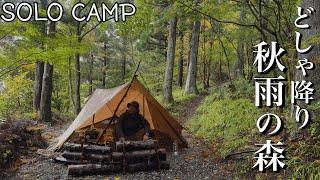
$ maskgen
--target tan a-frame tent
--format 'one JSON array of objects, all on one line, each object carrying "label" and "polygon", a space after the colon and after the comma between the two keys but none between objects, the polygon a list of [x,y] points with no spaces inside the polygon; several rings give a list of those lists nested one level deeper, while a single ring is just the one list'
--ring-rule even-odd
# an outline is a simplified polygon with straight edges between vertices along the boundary
[{"label": "tan a-frame tent", "polygon": [[[157,101],[139,81],[135,76],[131,83],[127,83],[117,87],[110,89],[96,89],[79,114],[66,131],[57,139],[57,143],[49,149],[55,150],[60,149],[63,145],[70,137],[75,131],[83,129],[90,127],[93,123],[96,124],[106,120],[113,116],[117,106],[120,105],[115,115],[120,116],[124,111],[125,113],[127,103],[133,101],[133,100],[138,102],[140,106],[140,114],[144,116],[146,120],[150,123],[151,128],[167,135],[171,138],[172,141],[177,143],[181,146],[187,146],[187,144],[181,133],[182,127]],[[123,101],[120,104],[120,100],[124,97]]]}]

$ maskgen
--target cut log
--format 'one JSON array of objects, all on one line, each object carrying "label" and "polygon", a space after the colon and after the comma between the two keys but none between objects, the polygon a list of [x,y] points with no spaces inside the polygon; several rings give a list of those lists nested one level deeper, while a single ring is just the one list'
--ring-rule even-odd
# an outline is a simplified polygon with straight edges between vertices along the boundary
[{"label": "cut log", "polygon": [[[77,176],[92,175],[96,175],[103,174],[103,175],[115,173],[123,171],[122,170],[122,165],[120,164],[110,164],[106,165],[94,164],[84,164],[82,165],[69,165],[68,168],[68,175]],[[129,172],[133,172],[151,170],[156,170],[158,169],[158,165],[156,162],[152,162],[148,164],[144,163],[130,164],[127,169]],[[160,162],[159,165],[160,165],[160,169],[169,169],[169,167],[170,167],[168,162]]]},{"label": "cut log", "polygon": [[[142,162],[148,160],[158,160],[158,155],[160,161],[166,161],[166,150],[164,149],[158,149],[157,154],[155,150],[147,150],[130,152],[126,152],[125,155],[126,159],[128,163],[133,163]],[[111,160],[111,153],[107,154],[108,155],[93,154],[89,153],[73,152],[66,151],[62,154],[62,158],[63,157],[70,161],[79,161],[83,160],[94,163],[105,162],[110,162]],[[122,152],[113,152],[112,155],[112,160],[115,162],[121,162],[123,159],[124,153]]]},{"label": "cut log", "polygon": [[149,149],[154,149],[155,147],[156,141],[154,140],[149,140],[147,141],[131,141],[119,142],[121,141],[116,142],[116,151],[123,151],[123,147],[125,147],[125,150],[128,151],[144,150]]},{"label": "cut log", "polygon": [[[102,154],[106,154],[111,152],[111,148],[107,146],[103,146],[93,145],[84,144],[83,147],[83,152],[88,153]],[[80,152],[82,151],[81,144],[71,143],[65,143],[63,147],[64,147],[64,149],[69,151],[72,152]]]},{"label": "cut log", "polygon": [[82,153],[75,152],[71,152],[65,151],[62,155],[62,157],[67,158],[65,159],[70,159],[74,160],[81,159],[83,157]]},{"label": "cut log", "polygon": [[121,165],[122,164],[110,164],[106,165],[94,164],[85,164],[81,165],[69,165],[68,168],[68,175],[77,176],[91,175],[106,174],[110,174],[118,172],[120,172],[122,168]]},{"label": "cut log", "polygon": [[[145,150],[139,151],[127,152],[126,151],[125,156],[128,161],[134,161],[145,160],[145,159],[150,157],[151,158],[157,157],[157,154],[159,155],[159,159],[163,161],[167,160],[166,159],[166,150],[162,148],[163,149],[158,149],[157,153],[156,152],[155,150]],[[122,152],[114,152],[113,151],[112,156],[113,161],[122,161],[123,159],[124,153]]]},{"label": "cut log", "polygon": [[62,157],[66,158],[68,160],[81,160],[81,159],[90,161],[91,162],[107,162],[111,160],[111,159],[110,155],[103,155],[87,153],[73,152],[69,152],[67,151],[62,154]]}]

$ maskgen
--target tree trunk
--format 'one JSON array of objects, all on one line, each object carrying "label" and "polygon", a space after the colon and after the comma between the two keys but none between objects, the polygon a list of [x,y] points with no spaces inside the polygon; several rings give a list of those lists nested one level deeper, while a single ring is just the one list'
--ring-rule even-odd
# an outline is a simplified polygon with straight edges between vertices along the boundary
[{"label": "tree trunk", "polygon": [[89,97],[93,92],[93,78],[92,76],[94,57],[93,53],[91,53],[88,64],[88,80],[89,84],[88,95]]},{"label": "tree trunk", "polygon": [[69,98],[74,108],[75,104],[75,103],[73,95],[73,89],[72,80],[71,65],[71,57],[69,57],[68,62],[68,78],[69,94]]},{"label": "tree trunk", "polygon": [[[48,122],[52,121],[52,117],[51,104],[53,88],[53,65],[52,65],[48,62],[46,62],[44,66],[43,80],[42,85],[41,97],[40,106],[40,120],[46,121]],[[47,32],[47,36],[54,36],[56,31],[56,24],[55,22],[51,22],[49,21],[47,27],[48,25]]]},{"label": "tree trunk", "polygon": [[[80,58],[80,54],[81,53],[77,52],[75,54],[75,69],[76,73],[75,86],[75,105],[74,110],[76,115],[80,113],[81,109],[81,97],[80,91],[81,81],[81,69]],[[82,33],[81,22],[77,22],[77,41],[79,45],[80,45],[82,41],[81,34]],[[80,11],[75,12],[79,15],[80,15]],[[81,2],[81,0],[78,0],[78,2]]]},{"label": "tree trunk", "polygon": [[197,60],[199,44],[199,40],[200,28],[201,24],[200,20],[196,20],[194,23],[192,33],[192,37],[190,43],[189,63],[188,69],[186,82],[185,91],[186,94],[192,94],[190,93],[197,94],[198,94],[197,83],[196,85],[197,75]]},{"label": "tree trunk", "polygon": [[177,80],[177,84],[176,82],[177,86],[178,86],[182,88],[183,82],[183,70],[184,56],[183,58],[184,52],[184,37],[183,32],[180,32],[180,39],[179,54],[178,71]]},{"label": "tree trunk", "polygon": [[75,113],[78,114],[80,113],[81,109],[80,93],[81,77],[80,60],[80,54],[78,53],[76,53],[75,58],[75,65],[76,73],[75,90]]},{"label": "tree trunk", "polygon": [[220,42],[220,44],[221,46],[227,61],[228,79],[229,77],[230,84],[233,84],[232,77],[231,77],[230,62],[228,55],[228,54],[225,47],[223,42],[220,37],[219,35],[218,38]]},{"label": "tree trunk", "polygon": [[205,76],[204,88],[206,89],[210,87],[211,70],[212,63],[211,54],[212,56],[213,46],[213,41],[210,41],[210,55],[207,59],[207,64],[206,62],[207,70]]},{"label": "tree trunk", "polygon": [[248,69],[247,80],[252,81],[253,81],[253,74],[252,65],[254,61],[255,53],[255,52],[250,48],[254,46],[253,42],[251,42],[250,45],[251,46],[246,48],[248,48],[247,51],[248,57],[247,62],[248,66],[247,64]]},{"label": "tree trunk", "polygon": [[40,120],[46,121],[49,122],[52,120],[51,103],[52,94],[53,86],[53,82],[52,84],[53,78],[53,66],[47,62],[46,62],[44,66],[44,70],[42,86],[41,98],[40,107]]},{"label": "tree trunk", "polygon": [[34,111],[37,112],[40,110],[41,93],[42,89],[42,81],[44,70],[44,63],[39,61],[37,62],[36,63],[35,79],[34,86],[34,96],[33,103]]},{"label": "tree trunk", "polygon": [[217,76],[218,78],[217,77],[219,85],[221,82],[222,84],[222,52],[219,52],[219,60],[218,69]]},{"label": "tree trunk", "polygon": [[252,67],[251,60],[252,62],[252,58],[251,55],[253,51],[252,51],[250,47],[251,44],[249,43],[250,44],[245,44],[244,48],[245,47],[246,67],[248,68],[246,68],[247,70],[245,74],[246,80],[250,80],[251,82],[250,75]]},{"label": "tree trunk", "polygon": [[243,40],[244,42],[242,35],[238,41],[237,48],[237,58],[234,71],[234,76],[237,78],[244,77],[244,45]]},{"label": "tree trunk", "polygon": [[126,69],[127,53],[127,47],[126,45],[127,41],[126,34],[123,39],[123,48],[122,52],[121,67],[121,77],[124,81],[126,73]]},{"label": "tree trunk", "polygon": [[[203,48],[202,64],[203,64],[202,71],[203,76],[202,78],[203,88],[206,89],[209,87],[207,83],[208,81],[207,82],[207,77],[209,69],[209,65],[208,67],[209,62],[206,52],[207,51],[206,46],[206,36],[207,35],[203,34],[203,46],[202,50]],[[205,30],[205,26],[202,26],[202,31],[204,34]],[[205,21],[204,22],[205,24]]]},{"label": "tree trunk", "polygon": [[166,70],[164,84],[163,90],[164,94],[164,101],[169,103],[174,101],[173,98],[172,93],[173,73],[174,65],[174,61],[176,42],[176,33],[177,21],[177,17],[175,17],[170,20],[169,27],[168,44],[167,51]]},{"label": "tree trunk", "polygon": [[[44,62],[38,61],[37,61],[35,65],[35,75],[34,90],[33,107],[35,112],[39,112],[40,110],[41,93],[42,89],[42,85],[44,69]],[[47,25],[46,22],[42,22],[44,23],[41,23],[41,32],[44,34],[46,34]],[[40,1],[41,7],[41,9],[45,9],[46,8],[48,4],[47,0],[42,0]]]},{"label": "tree trunk", "polygon": [[206,83],[206,88],[209,88],[210,87],[210,83],[211,71],[212,62],[210,58],[208,62],[208,63],[207,67],[208,66],[207,74],[206,77],[207,77],[206,81],[205,85]]},{"label": "tree trunk", "polygon": [[107,44],[108,43],[104,42],[104,54],[103,61],[102,76],[102,87],[105,88],[106,88],[106,75],[107,59]]}]

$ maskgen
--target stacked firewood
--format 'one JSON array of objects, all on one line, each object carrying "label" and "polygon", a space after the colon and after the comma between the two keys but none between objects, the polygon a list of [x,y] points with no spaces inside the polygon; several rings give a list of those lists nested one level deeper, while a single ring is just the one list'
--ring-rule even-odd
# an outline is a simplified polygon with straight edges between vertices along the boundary
[{"label": "stacked firewood", "polygon": [[166,150],[162,148],[158,148],[157,141],[153,140],[146,141],[134,141],[116,142],[115,147],[112,148],[107,146],[90,145],[86,144],[85,145],[72,143],[65,143],[63,150],[62,157],[55,159],[61,162],[62,161],[68,165],[68,174],[75,176],[89,175],[104,174],[109,174],[121,172],[129,172],[144,171],[165,169],[169,169],[169,164],[166,160]]}]

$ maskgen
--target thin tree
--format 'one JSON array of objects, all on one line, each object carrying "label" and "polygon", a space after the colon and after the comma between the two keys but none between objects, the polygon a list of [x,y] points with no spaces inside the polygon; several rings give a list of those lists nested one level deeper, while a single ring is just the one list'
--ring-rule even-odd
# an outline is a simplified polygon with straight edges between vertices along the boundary
[{"label": "thin tree", "polygon": [[176,83],[181,89],[183,85],[183,73],[184,57],[184,33],[181,31],[180,30],[179,36],[180,42],[179,49],[179,53],[178,70],[177,79]]},{"label": "thin tree", "polygon": [[37,112],[40,110],[41,93],[42,87],[42,81],[44,69],[44,63],[40,61],[37,61],[35,65],[35,73],[34,90],[34,94],[33,103],[34,111]]},{"label": "thin tree", "polygon": [[123,37],[123,43],[122,41],[123,45],[122,50],[121,54],[122,52],[121,65],[121,76],[122,80],[124,80],[126,75],[126,71],[127,55],[127,34],[125,33]]},{"label": "thin tree", "polygon": [[102,87],[105,88],[106,88],[106,70],[108,58],[107,57],[108,50],[107,46],[107,42],[105,40],[103,47],[103,60],[102,75],[102,80],[101,78],[102,83]]},{"label": "thin tree", "polygon": [[[52,121],[51,101],[52,97],[53,85],[53,64],[52,66],[49,62],[45,62],[44,69],[43,78],[41,95],[40,108],[40,119],[48,122]],[[53,37],[55,33],[56,29],[56,23],[54,22],[48,22],[47,35]]]},{"label": "thin tree", "polygon": [[88,92],[88,96],[92,95],[93,91],[93,76],[92,78],[93,74],[94,59],[94,55],[92,51],[90,54],[90,58],[88,58],[88,75],[87,79],[88,77],[89,87]]},{"label": "thin tree", "polygon": [[[44,62],[40,61],[37,61],[35,64],[35,74],[34,89],[33,106],[35,112],[38,112],[40,109],[41,94],[42,88],[42,81],[44,70]],[[41,9],[45,9],[46,8],[48,4],[47,0],[42,0],[40,1],[41,5]],[[46,32],[46,22],[42,22],[41,25],[41,31],[44,35]]]},{"label": "thin tree", "polygon": [[[80,92],[81,80],[81,69],[80,56],[80,52],[76,52],[75,55],[75,68],[76,72],[75,89],[75,105],[74,109],[76,114],[78,114],[81,110]],[[100,26],[103,22],[104,21],[97,22],[96,24],[92,24],[88,30],[86,30],[86,28],[89,24],[90,23],[86,21],[82,22],[78,22],[77,20],[76,25],[76,31],[77,41],[78,45],[80,45],[85,37],[91,32]],[[78,17],[82,16],[81,12],[79,9],[76,13]],[[86,3],[90,3],[92,1],[90,0]],[[82,0],[78,0],[78,3],[82,2],[80,1]],[[109,20],[110,20],[114,17],[110,17]],[[83,8],[82,11],[84,10]]]},{"label": "thin tree", "polygon": [[176,43],[176,39],[177,23],[177,17],[173,17],[170,21],[169,24],[169,28],[168,43],[167,52],[166,69],[164,85],[163,89],[164,95],[164,101],[167,102],[173,102],[174,100],[172,94],[173,74],[174,64],[174,60]]},{"label": "thin tree", "polygon": [[[190,42],[190,46],[189,59],[187,76],[185,88],[185,91],[183,91],[187,94],[198,94],[197,84],[196,79],[197,81],[197,58],[198,54],[199,42],[200,29],[201,23],[199,19],[197,18],[194,22],[192,32],[192,36]],[[200,2],[197,0],[196,3],[197,4]]]},{"label": "thin tree", "polygon": [[[244,30],[243,27],[239,27],[239,30],[240,36],[238,40],[237,47],[237,58],[234,70],[234,74],[236,78],[244,77],[244,61],[245,51],[244,47],[245,45],[244,40],[244,36],[241,35],[241,31]],[[242,10],[240,13],[240,22],[242,22],[245,18],[245,12]]]}]

